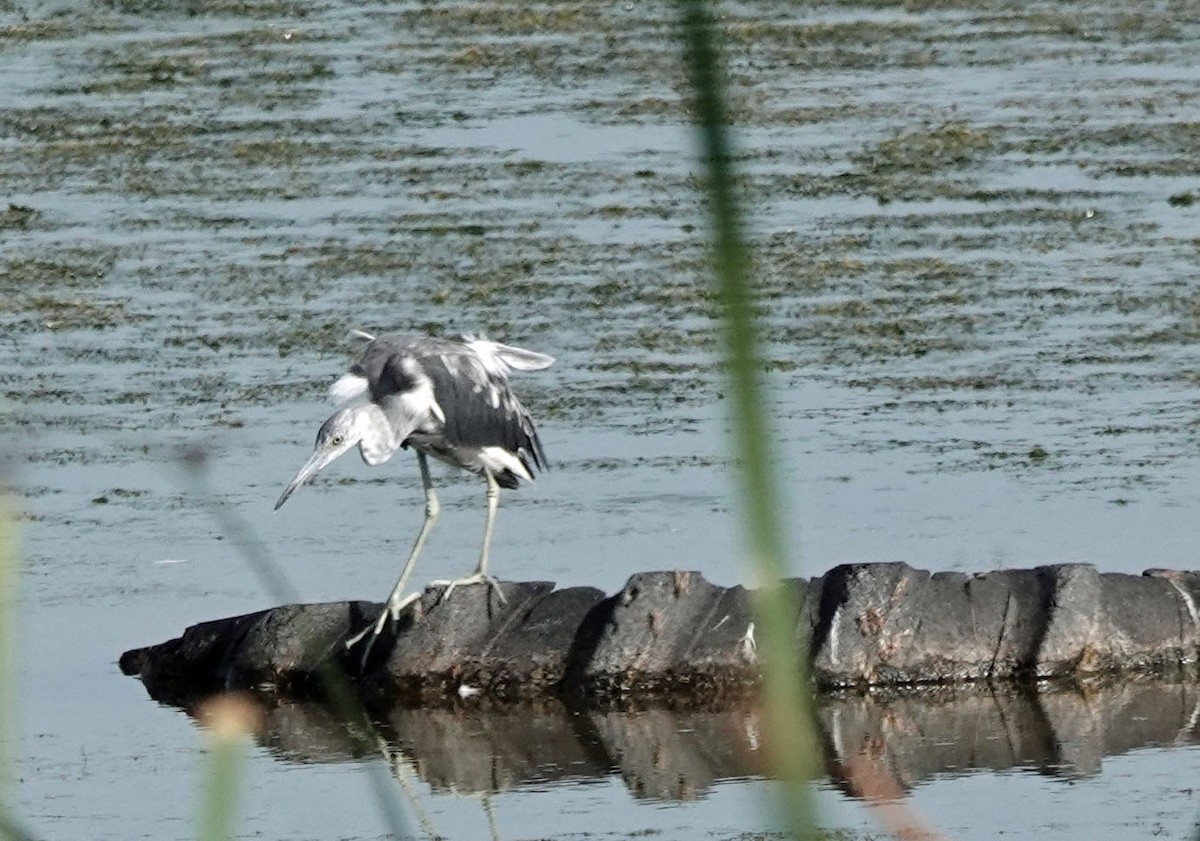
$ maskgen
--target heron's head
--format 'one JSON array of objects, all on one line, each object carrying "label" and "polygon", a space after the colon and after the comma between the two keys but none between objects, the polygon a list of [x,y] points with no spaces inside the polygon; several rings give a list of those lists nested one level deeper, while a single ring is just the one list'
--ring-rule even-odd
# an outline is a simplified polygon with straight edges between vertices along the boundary
[{"label": "heron's head", "polygon": [[313,454],[285,489],[275,505],[276,511],[282,506],[294,491],[326,466],[362,440],[366,431],[367,420],[360,406],[340,410],[327,419],[322,425],[318,433]]}]

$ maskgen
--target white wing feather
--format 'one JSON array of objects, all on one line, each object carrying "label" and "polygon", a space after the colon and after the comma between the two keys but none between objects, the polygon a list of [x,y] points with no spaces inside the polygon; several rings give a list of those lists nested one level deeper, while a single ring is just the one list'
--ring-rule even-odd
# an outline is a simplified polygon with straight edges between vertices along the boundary
[{"label": "white wing feather", "polygon": [[337,406],[342,406],[367,401],[369,393],[369,386],[367,378],[353,373],[345,373],[329,387],[329,396]]},{"label": "white wing feather", "polygon": [[[348,372],[342,376],[329,387],[329,398],[338,406],[345,406],[356,403],[367,402],[369,398],[369,384],[366,377]],[[359,329],[351,329],[348,333],[349,337],[357,341],[367,343],[375,341],[376,337]]]},{"label": "white wing feather", "polygon": [[540,353],[464,334],[464,343],[480,360],[486,369],[494,375],[506,377],[510,370],[527,371],[535,371],[547,368],[555,361],[553,357]]}]

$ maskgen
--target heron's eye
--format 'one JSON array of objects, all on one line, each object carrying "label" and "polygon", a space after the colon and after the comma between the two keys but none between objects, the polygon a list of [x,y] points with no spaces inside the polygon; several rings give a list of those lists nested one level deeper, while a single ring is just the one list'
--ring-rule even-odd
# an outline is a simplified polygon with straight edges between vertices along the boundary
[{"label": "heron's eye", "polygon": [[331,444],[334,446],[339,446],[343,444],[345,439],[343,435],[338,434],[331,437]]}]

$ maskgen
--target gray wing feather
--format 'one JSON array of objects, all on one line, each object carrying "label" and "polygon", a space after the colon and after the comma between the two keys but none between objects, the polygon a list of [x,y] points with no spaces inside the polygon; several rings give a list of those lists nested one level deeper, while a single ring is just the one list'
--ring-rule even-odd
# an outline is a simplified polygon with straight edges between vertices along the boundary
[{"label": "gray wing feather", "polygon": [[369,343],[360,362],[351,368],[351,373],[359,373],[367,378],[372,401],[382,404],[391,397],[411,391],[418,384],[411,371],[406,371],[403,362],[406,358],[415,358],[415,340],[406,337],[382,336]]},{"label": "gray wing feather", "polygon": [[433,383],[435,397],[445,416],[444,433],[450,444],[473,447],[501,447],[521,458],[529,468],[545,469],[546,461],[540,440],[530,415],[511,389],[506,379],[490,373],[471,353],[461,352],[455,353],[438,353],[421,357],[422,367]]},{"label": "gray wing feather", "polygon": [[422,336],[381,336],[369,344],[360,363],[350,370],[367,378],[372,401],[385,405],[391,398],[418,388],[420,377],[427,377],[432,384],[434,396],[445,418],[441,432],[451,445],[471,447],[501,447],[519,457],[532,472],[533,468],[544,470],[546,466],[544,450],[530,415],[511,389],[504,374],[490,369],[470,347],[458,342]]}]

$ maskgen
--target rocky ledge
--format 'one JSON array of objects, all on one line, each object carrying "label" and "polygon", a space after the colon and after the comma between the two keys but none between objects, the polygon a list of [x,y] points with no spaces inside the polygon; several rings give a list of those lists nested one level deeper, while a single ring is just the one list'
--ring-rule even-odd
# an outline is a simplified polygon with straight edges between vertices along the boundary
[{"label": "rocky ledge", "polygon": [[[483,586],[464,587],[442,600],[440,590],[430,588],[375,643],[365,661],[360,645],[348,650],[344,643],[374,620],[382,605],[363,601],[290,605],[191,626],[177,639],[123,653],[121,671],[141,678],[153,697],[170,701],[235,688],[269,688],[292,696],[316,693],[320,664],[341,663],[368,699],[420,703],[474,696],[513,701],[550,695],[607,701],[673,699],[709,702],[753,690],[761,674],[750,592],[711,584],[697,572],[637,573],[612,597],[590,586],[558,589],[546,582],[504,582],[505,603]],[[786,582],[794,594],[796,639],[819,689],[1085,677],[1122,672],[1169,676],[1190,671],[1200,656],[1200,573],[1156,569],[1137,575],[1101,573],[1088,564],[1071,564],[977,574],[929,573],[902,563],[840,565],[819,578]]]}]

